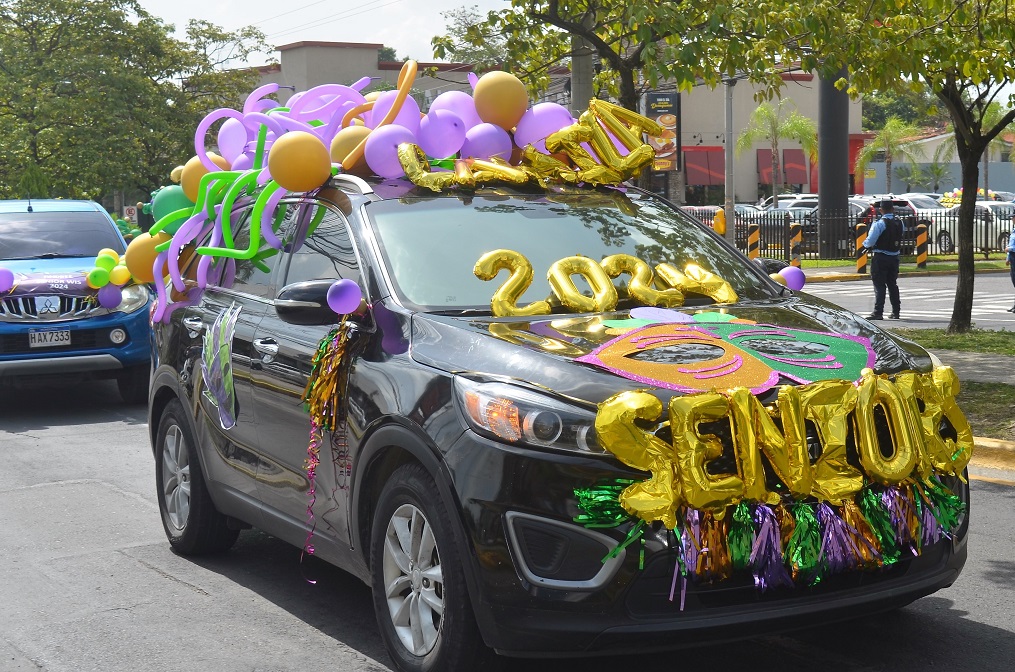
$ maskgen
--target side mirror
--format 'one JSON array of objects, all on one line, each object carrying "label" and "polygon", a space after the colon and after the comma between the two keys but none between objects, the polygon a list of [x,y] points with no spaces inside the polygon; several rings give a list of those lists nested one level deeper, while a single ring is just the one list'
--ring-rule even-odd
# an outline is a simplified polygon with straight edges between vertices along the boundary
[{"label": "side mirror", "polygon": [[329,292],[336,281],[324,279],[308,281],[290,284],[282,288],[273,302],[278,316],[285,322],[301,325],[323,325],[334,324],[338,322],[338,315],[329,303]]}]

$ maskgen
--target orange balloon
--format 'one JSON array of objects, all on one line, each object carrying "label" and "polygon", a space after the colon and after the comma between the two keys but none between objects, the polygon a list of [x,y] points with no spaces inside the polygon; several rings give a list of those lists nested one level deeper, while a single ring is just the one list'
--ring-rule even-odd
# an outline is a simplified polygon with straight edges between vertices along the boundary
[{"label": "orange balloon", "polygon": [[[181,174],[180,182],[185,195],[191,202],[196,202],[198,198],[200,179],[210,171],[205,167],[198,156],[194,156],[184,165]],[[229,170],[231,167],[228,161],[223,157],[218,155],[213,152],[208,152],[207,155],[210,160],[222,170]]]},{"label": "orange balloon", "polygon": [[491,71],[480,77],[473,92],[473,97],[478,115],[485,122],[494,124],[510,131],[515,127],[529,106],[528,95],[524,84],[514,75],[501,71]]},{"label": "orange balloon", "polygon": [[276,139],[272,145],[268,155],[268,166],[272,179],[288,191],[305,192],[322,186],[331,175],[331,157],[328,149],[319,137],[311,133],[303,131],[291,131]]},{"label": "orange balloon", "polygon": [[342,164],[345,171],[357,174],[368,174],[372,173],[362,156],[357,160],[353,160],[347,166],[346,159],[372,131],[369,127],[354,125],[342,129],[336,134],[331,144],[330,155],[333,162]]},{"label": "orange balloon", "polygon": [[[171,239],[171,235],[166,232],[160,232],[153,237],[149,233],[145,232],[135,237],[128,246],[124,256],[124,262],[132,277],[139,283],[154,283],[153,267],[157,253],[155,247]],[[165,269],[163,269],[163,278],[165,275]]]}]

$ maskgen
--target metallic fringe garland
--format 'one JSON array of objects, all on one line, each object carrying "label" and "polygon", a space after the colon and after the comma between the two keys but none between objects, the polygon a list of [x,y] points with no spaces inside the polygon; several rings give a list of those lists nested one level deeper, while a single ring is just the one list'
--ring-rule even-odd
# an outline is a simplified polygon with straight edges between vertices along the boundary
[{"label": "metallic fringe garland", "polygon": [[[827,503],[792,502],[777,506],[740,502],[720,521],[709,512],[684,508],[678,514],[676,556],[670,598],[674,601],[678,578],[681,582],[681,606],[685,599],[687,577],[706,582],[725,579],[735,571],[750,570],[759,591],[799,584],[817,585],[824,577],[847,571],[875,569],[897,563],[904,551],[919,555],[923,547],[950,535],[958,526],[965,509],[964,503],[936,478],[905,487],[868,485],[852,500],[837,508]],[[632,524],[624,540],[602,560],[612,558],[640,538],[643,565],[645,522],[630,515],[619,503],[619,495],[632,481],[616,480],[574,490],[581,512],[573,519],[587,527],[615,527],[627,523]]]}]

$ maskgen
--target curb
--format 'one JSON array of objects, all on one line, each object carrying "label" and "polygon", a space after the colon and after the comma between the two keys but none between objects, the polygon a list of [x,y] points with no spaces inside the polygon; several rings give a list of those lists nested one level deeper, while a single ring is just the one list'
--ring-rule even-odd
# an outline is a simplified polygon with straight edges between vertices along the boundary
[{"label": "curb", "polygon": [[[838,272],[824,273],[816,271],[814,275],[806,275],[806,282],[816,283],[829,282],[841,282],[863,280],[870,280],[870,275],[868,274]],[[901,271],[898,277],[923,277],[949,275],[957,275],[957,271],[914,270],[916,271]],[[979,273],[1008,273],[1009,269],[982,269],[974,272]]]},{"label": "curb", "polygon": [[999,440],[983,437],[974,437],[974,443],[975,447],[970,464],[977,467],[1008,470],[1015,470],[1015,442]]}]

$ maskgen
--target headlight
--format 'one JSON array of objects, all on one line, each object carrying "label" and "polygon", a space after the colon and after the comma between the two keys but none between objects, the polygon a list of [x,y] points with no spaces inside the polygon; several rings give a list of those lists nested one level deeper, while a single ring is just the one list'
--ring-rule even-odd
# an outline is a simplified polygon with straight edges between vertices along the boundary
[{"label": "headlight", "polygon": [[131,313],[145,306],[148,301],[150,294],[146,286],[140,285],[132,285],[122,289],[122,298],[121,302],[115,311],[127,313]]},{"label": "headlight", "polygon": [[455,378],[455,389],[460,408],[469,426],[479,434],[504,443],[601,455],[605,453],[596,440],[594,428],[595,413],[568,404],[548,396],[509,384],[497,382],[480,383],[459,376]]}]

